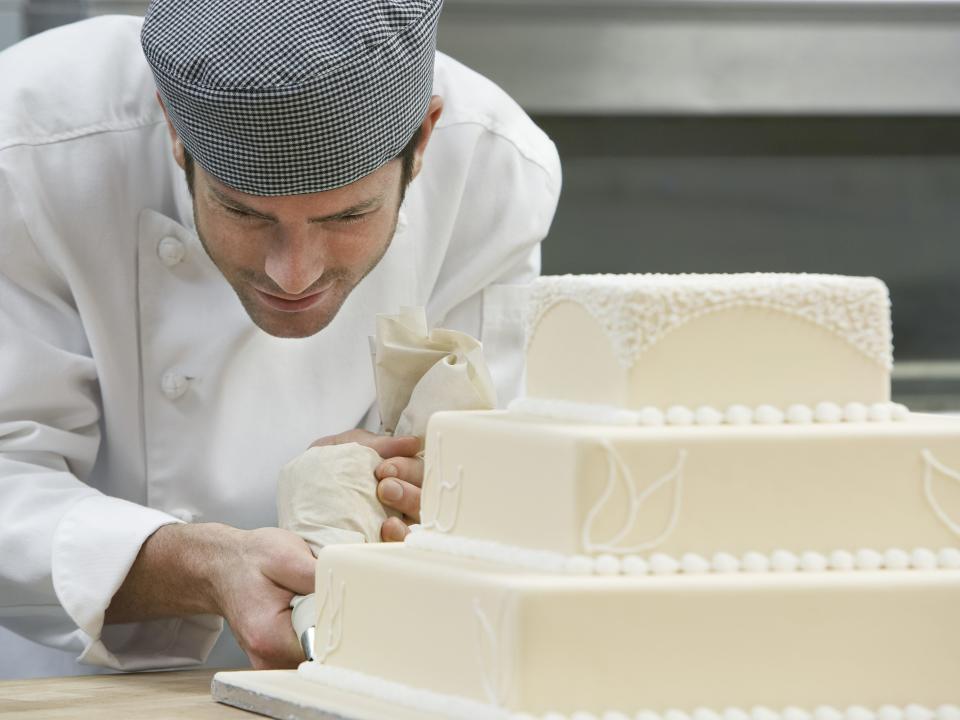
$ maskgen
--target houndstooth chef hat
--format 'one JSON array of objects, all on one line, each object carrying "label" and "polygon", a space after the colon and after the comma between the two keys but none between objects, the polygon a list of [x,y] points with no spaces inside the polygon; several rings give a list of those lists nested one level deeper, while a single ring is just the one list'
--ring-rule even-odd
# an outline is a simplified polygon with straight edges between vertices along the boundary
[{"label": "houndstooth chef hat", "polygon": [[443,0],[152,0],[144,20],[141,42],[160,94],[183,145],[203,168],[230,187],[252,194],[270,196],[317,192],[342,186],[367,175],[398,155],[420,126],[431,97],[437,21]]}]

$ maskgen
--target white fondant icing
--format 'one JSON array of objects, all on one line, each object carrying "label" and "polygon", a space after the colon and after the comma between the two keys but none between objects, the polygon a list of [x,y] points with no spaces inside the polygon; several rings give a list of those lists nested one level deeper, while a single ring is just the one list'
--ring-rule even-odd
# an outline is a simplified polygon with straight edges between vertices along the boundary
[{"label": "white fondant icing", "polygon": [[[458,516],[464,471],[463,465],[458,465],[456,478],[448,482],[443,475],[442,433],[437,432],[435,437],[436,447],[436,461],[426,468],[424,482],[435,471],[436,467],[440,466],[440,481],[436,498],[436,508],[433,518],[429,520],[424,519],[422,525],[425,529],[448,533],[456,526]],[[444,511],[447,506],[452,507],[452,511],[448,511],[449,519],[446,523],[441,520]],[[452,496],[453,502],[450,506],[444,499]]]},{"label": "white fondant icing", "polygon": [[889,315],[889,296],[883,283],[873,278],[852,278],[822,275],[791,275],[754,273],[734,275],[569,275],[539,278],[532,286],[527,317],[527,338],[530,342],[543,315],[558,302],[571,301],[581,305],[605,331],[622,366],[631,368],[638,357],[670,332],[696,318],[727,309],[741,307],[767,308],[803,318],[839,336],[876,364],[889,370],[892,366],[892,342]]},{"label": "white fondant icing", "polygon": [[933,487],[934,470],[951,480],[960,483],[960,472],[944,465],[936,458],[930,450],[924,449],[921,454],[925,464],[923,483],[924,493],[928,503],[935,514],[942,523],[956,535],[960,535],[960,523],[950,517],[936,497]]},{"label": "white fondant icing", "polygon": [[[682,493],[683,468],[687,451],[679,450],[677,462],[673,468],[638,492],[630,469],[610,442],[605,439],[600,441],[606,453],[608,468],[608,477],[606,487],[586,516],[581,534],[582,548],[589,553],[603,552],[621,554],[634,553],[654,548],[665,540],[675,527],[679,517]],[[639,514],[648,498],[669,483],[673,483],[672,506],[670,517],[662,531],[651,539],[625,548],[619,544],[631,534],[638,522]],[[593,538],[593,524],[615,491],[618,483],[622,484],[629,499],[625,523],[613,537],[603,542],[596,542]]]}]

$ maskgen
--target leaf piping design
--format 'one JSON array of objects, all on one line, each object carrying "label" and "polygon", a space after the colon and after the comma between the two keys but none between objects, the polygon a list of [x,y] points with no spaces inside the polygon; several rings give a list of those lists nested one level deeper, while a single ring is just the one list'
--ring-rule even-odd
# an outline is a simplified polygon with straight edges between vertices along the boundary
[{"label": "leaf piping design", "polygon": [[[342,639],[342,628],[343,618],[342,613],[345,596],[345,582],[340,582],[336,603],[331,602],[330,625],[330,630],[322,647],[316,647],[314,651],[315,661],[319,663],[324,663],[328,656],[338,648]],[[319,625],[327,605],[333,596],[333,587],[334,583],[333,570],[331,567],[323,597],[319,605],[317,616]]]},{"label": "leaf piping design", "polygon": [[943,465],[933,454],[929,449],[923,449],[921,453],[925,463],[924,474],[924,490],[925,496],[934,513],[942,523],[956,535],[960,536],[960,524],[952,519],[943,508],[933,491],[933,474],[934,470],[955,481],[960,483],[960,472]]},{"label": "leaf piping design", "polygon": [[479,660],[481,668],[481,682],[488,700],[493,706],[501,707],[505,704],[508,685],[510,678],[510,668],[503,661],[503,649],[502,636],[506,602],[501,598],[497,614],[496,625],[492,623],[482,608],[478,598],[474,598],[473,611],[477,621]]},{"label": "leaf piping design", "polygon": [[[604,552],[622,554],[635,553],[651,549],[662,543],[674,529],[678,521],[681,505],[683,472],[687,455],[687,450],[679,450],[677,461],[672,469],[638,493],[633,476],[622,458],[609,441],[604,439],[600,441],[607,455],[608,465],[608,480],[603,492],[588,513],[584,523],[581,540],[584,550],[589,553]],[[670,516],[663,530],[654,538],[636,545],[625,547],[618,546],[634,529],[638,521],[639,513],[650,496],[670,482],[674,482],[673,502]],[[612,496],[617,484],[621,478],[628,494],[628,507],[627,520],[616,534],[606,542],[596,542],[593,538],[594,525],[599,514]]]},{"label": "leaf piping design", "polygon": [[[436,462],[431,464],[427,471],[428,478],[439,465],[440,481],[436,498],[436,510],[431,520],[424,520],[421,524],[423,528],[449,534],[456,525],[459,513],[461,493],[464,473],[463,464],[457,466],[456,478],[452,481],[446,481],[443,476],[442,434],[438,432],[436,436]],[[453,509],[449,513],[449,522],[442,522],[441,517],[446,507]],[[446,497],[452,497],[452,504],[445,504]]]}]

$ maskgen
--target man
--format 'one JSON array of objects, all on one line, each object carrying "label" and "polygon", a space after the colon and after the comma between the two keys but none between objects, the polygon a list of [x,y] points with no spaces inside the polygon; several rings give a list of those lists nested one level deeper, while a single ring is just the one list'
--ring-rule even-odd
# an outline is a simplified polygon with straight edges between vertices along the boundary
[{"label": "man", "polygon": [[[440,0],[286,1],[274,4],[156,0],[144,20],[103,17],[34,37],[0,55],[0,515],[0,624],[48,649],[5,633],[0,641],[5,674],[51,674],[90,672],[89,664],[126,670],[184,665],[207,659],[226,620],[254,667],[291,666],[301,657],[289,623],[289,598],[312,589],[313,559],[302,540],[275,527],[274,495],[278,468],[313,442],[362,441],[381,453],[378,497],[416,521],[421,477],[417,439],[374,437],[377,421],[367,339],[376,313],[424,304],[431,322],[473,333],[483,339],[502,403],[516,394],[521,362],[518,311],[504,285],[528,283],[539,271],[539,245],[552,219],[561,185],[558,159],[551,141],[496,86],[434,49]],[[244,660],[229,642],[221,642],[209,661],[223,666]],[[406,526],[396,518],[381,530],[384,540],[402,539]],[[408,612],[383,598],[386,613]]]}]

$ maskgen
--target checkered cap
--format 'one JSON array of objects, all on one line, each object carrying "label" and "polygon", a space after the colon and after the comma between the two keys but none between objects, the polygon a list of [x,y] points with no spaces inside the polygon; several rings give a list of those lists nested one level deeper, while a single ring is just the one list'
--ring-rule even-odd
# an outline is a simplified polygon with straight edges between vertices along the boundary
[{"label": "checkered cap", "polygon": [[168,112],[185,147],[204,169],[232,188],[252,194],[272,196],[316,192],[343,186],[367,175],[398,155],[419,127],[426,112],[432,90],[437,22],[443,0],[153,0],[146,14],[141,35],[143,49]]}]

